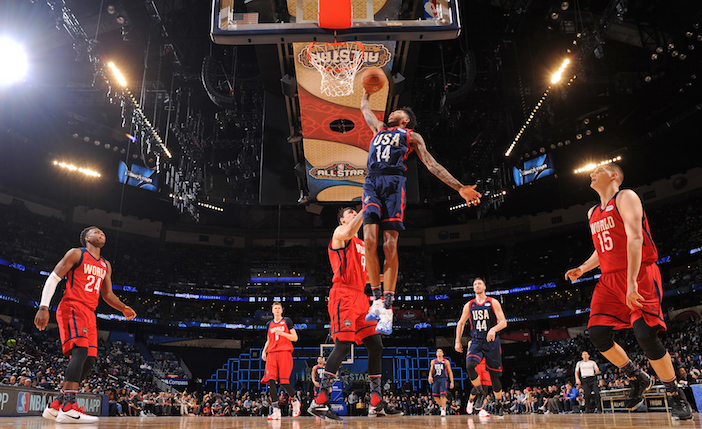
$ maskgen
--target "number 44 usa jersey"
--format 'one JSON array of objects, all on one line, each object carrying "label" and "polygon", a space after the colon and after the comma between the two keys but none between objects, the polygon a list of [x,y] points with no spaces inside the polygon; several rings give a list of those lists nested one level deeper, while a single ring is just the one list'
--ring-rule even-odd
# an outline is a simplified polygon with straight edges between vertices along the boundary
[{"label": "number 44 usa jersey", "polygon": [[403,174],[407,168],[405,162],[407,158],[412,151],[409,142],[411,130],[400,127],[394,127],[392,128],[381,128],[372,140],[369,148],[368,161],[367,166],[370,174],[381,174],[388,175]]},{"label": "number 44 usa jersey", "polygon": [[469,301],[471,332],[471,337],[473,340],[482,339],[486,339],[488,331],[497,324],[496,316],[494,311],[493,298],[489,297],[482,303],[478,303],[476,299]]},{"label": "number 44 usa jersey", "polygon": [[101,287],[107,273],[107,261],[103,258],[95,259],[86,248],[80,248],[82,255],[80,261],[67,273],[67,282],[62,301],[71,301],[81,304],[94,311],[98,305],[99,301]]}]

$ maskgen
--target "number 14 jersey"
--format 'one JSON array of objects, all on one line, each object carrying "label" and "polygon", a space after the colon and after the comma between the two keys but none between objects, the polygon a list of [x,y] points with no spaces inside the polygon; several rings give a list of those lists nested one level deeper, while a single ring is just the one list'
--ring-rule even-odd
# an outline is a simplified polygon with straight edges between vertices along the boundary
[{"label": "number 14 jersey", "polygon": [[367,165],[369,174],[394,175],[402,175],[407,169],[405,162],[412,150],[409,143],[411,130],[401,127],[381,128],[374,137],[370,144],[368,155],[368,161]]},{"label": "number 14 jersey", "polygon": [[[593,209],[589,222],[593,243],[597,252],[600,266],[602,273],[608,273],[627,269],[627,237],[623,220],[616,206],[617,193],[604,207],[598,205]],[[657,262],[658,256],[657,249],[652,239],[645,212],[641,220],[641,227],[643,231],[643,239],[641,264],[643,265]]]}]

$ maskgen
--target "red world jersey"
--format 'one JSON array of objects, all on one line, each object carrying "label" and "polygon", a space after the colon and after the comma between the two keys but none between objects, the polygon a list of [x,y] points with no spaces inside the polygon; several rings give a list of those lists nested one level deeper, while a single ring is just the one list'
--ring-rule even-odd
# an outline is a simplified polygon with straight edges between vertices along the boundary
[{"label": "red world jersey", "polygon": [[[589,224],[594,245],[598,255],[601,271],[605,273],[613,272],[627,269],[627,237],[623,220],[616,206],[617,193],[606,205],[603,210],[600,204],[594,208],[589,220]],[[658,257],[657,249],[652,239],[645,212],[640,223],[643,231],[642,264],[656,263]]]},{"label": "red world jersey", "polygon": [[344,248],[334,249],[333,250],[331,240],[328,247],[328,254],[334,275],[332,280],[334,285],[339,285],[359,291],[363,294],[367,280],[367,276],[365,258],[365,249],[363,241],[354,235]]},{"label": "red world jersey", "polygon": [[268,341],[268,353],[285,351],[292,352],[293,350],[293,346],[290,340],[279,335],[280,332],[289,333],[294,326],[290,318],[284,317],[278,322],[272,320],[267,323]]},{"label": "red world jersey", "polygon": [[62,301],[71,301],[79,303],[94,311],[99,303],[100,289],[107,273],[107,261],[101,257],[97,260],[88,252],[86,248],[80,248],[82,255],[80,261],[67,273],[67,282]]}]

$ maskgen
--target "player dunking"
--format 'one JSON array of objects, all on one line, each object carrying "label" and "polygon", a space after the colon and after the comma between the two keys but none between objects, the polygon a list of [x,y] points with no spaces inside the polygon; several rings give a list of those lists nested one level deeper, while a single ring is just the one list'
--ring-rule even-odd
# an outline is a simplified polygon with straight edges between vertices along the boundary
[{"label": "player dunking", "polygon": [[290,318],[282,316],[283,308],[281,302],[274,302],[271,307],[274,318],[266,324],[267,339],[263,349],[261,358],[266,362],[264,376],[260,383],[267,383],[269,387],[269,393],[271,397],[272,408],[267,420],[281,420],[281,412],[278,402],[278,387],[276,382],[279,381],[281,386],[291,399],[293,408],[293,417],[299,417],[301,405],[289,380],[293,365],[292,353],[293,349],[292,342],[298,341],[298,335],[293,327],[293,323]]},{"label": "player dunking", "polygon": [[314,396],[319,395],[321,386],[321,381],[325,368],[325,358],[321,356],[317,358],[317,364],[312,367],[311,373],[311,377],[314,387]]},{"label": "player dunking", "polygon": [[[410,108],[403,108],[392,112],[388,117],[387,125],[378,119],[370,108],[369,95],[365,88],[360,108],[368,125],[375,135],[370,144],[367,163],[368,173],[363,188],[364,226],[364,239],[366,246],[366,260],[368,273],[375,300],[368,313],[367,320],[378,320],[376,331],[386,335],[392,333],[392,304],[395,291],[399,264],[397,249],[397,242],[400,231],[405,229],[403,221],[406,202],[404,174],[407,168],[405,162],[412,151],[416,152],[429,171],[446,184],[457,191],[470,205],[479,203],[481,194],[474,190],[476,186],[465,186],[457,180],[428,152],[424,140],[420,134],[411,129],[417,124],[414,114]],[[384,293],[381,287],[379,258],[376,250],[381,239],[385,258],[383,269],[384,275]],[[383,236],[379,237],[381,229]]]},{"label": "player dunking", "polygon": [[47,279],[43,288],[39,309],[35,316],[34,322],[38,330],[44,330],[49,322],[49,312],[51,300],[61,279],[67,275],[67,281],[65,290],[57,309],[56,317],[64,354],[71,356],[65,374],[64,387],[57,397],[43,412],[43,417],[62,423],[94,423],[98,421],[97,417],[85,414],[82,408],[78,406],[76,396],[80,386],[80,382],[84,380],[95,363],[97,355],[97,335],[95,311],[101,295],[106,303],[120,312],[129,320],[137,316],[133,309],[122,303],[112,290],[110,263],[100,256],[101,250],[106,241],[106,236],[98,227],[91,226],[81,231],[80,240],[83,247],[70,249],[59,262]]},{"label": "player dunking", "polygon": [[365,320],[368,298],[364,293],[367,277],[363,241],[356,236],[363,222],[363,216],[351,207],[340,209],[338,216],[340,225],[336,227],[328,247],[328,253],[333,272],[333,285],[329,293],[328,309],[331,320],[331,334],[335,342],[334,348],[328,358],[321,382],[320,392],[311,403],[308,412],[312,415],[332,421],[342,420],[330,407],[331,389],[336,373],[345,357],[350,353],[353,342],[364,345],[368,352],[368,370],[371,396],[369,411],[369,415],[378,415],[397,416],[403,414],[387,403],[383,398],[381,385],[382,357],[383,344],[380,336],[375,329],[376,322]]},{"label": "player dunking", "polygon": [[[432,386],[432,397],[440,407],[440,414],[442,417],[446,416],[447,386],[452,389],[454,388],[454,376],[448,359],[444,358],[444,354],[442,349],[437,349],[436,354],[437,357],[431,361],[429,371],[428,381]],[[448,383],[448,379],[450,379],[450,384]]]},{"label": "player dunking", "polygon": [[649,360],[650,364],[665,386],[671,409],[671,419],[687,420],[692,418],[690,405],[676,383],[676,376],[670,356],[657,336],[657,332],[667,330],[661,307],[662,285],[660,272],[656,264],[658,257],[657,249],[651,237],[647,219],[639,196],[633,190],[619,190],[625,175],[617,164],[607,164],[598,167],[590,174],[591,186],[599,195],[600,204],[591,208],[588,213],[590,229],[595,249],[590,258],[578,267],[567,271],[565,277],[573,282],[587,272],[599,266],[602,273],[593,293],[588,327],[591,341],[604,357],[623,371],[629,377],[631,389],[623,405],[630,410],[638,408],[644,400],[643,393],[653,385],[653,379],[633,363],[623,348],[612,340],[612,331],[632,328],[637,341]]},{"label": "player dunking", "polygon": [[[507,323],[500,302],[486,295],[486,285],[483,279],[477,277],[473,283],[475,298],[465,304],[461,317],[456,327],[455,350],[459,352],[463,351],[461,340],[466,322],[470,320],[471,328],[471,341],[466,356],[466,368],[473,386],[477,388],[479,396],[483,396],[480,377],[475,369],[484,356],[488,371],[492,382],[492,386],[496,401],[494,415],[499,418],[504,416],[501,405],[502,389],[500,378],[502,371],[502,355],[500,339],[497,333],[506,327]],[[475,401],[480,402],[482,397]]]}]

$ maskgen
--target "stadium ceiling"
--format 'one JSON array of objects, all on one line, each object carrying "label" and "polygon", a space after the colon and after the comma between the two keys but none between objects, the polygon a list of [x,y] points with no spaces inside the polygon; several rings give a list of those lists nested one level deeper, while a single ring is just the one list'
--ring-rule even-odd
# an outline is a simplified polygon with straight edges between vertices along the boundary
[{"label": "stadium ceiling", "polygon": [[[700,165],[699,142],[698,125],[702,117],[702,4],[695,0],[624,0],[556,1],[534,0],[461,0],[463,31],[457,40],[413,43],[402,93],[419,117],[419,128],[437,159],[465,183],[478,182],[482,190],[508,191],[503,204],[481,212],[481,216],[530,214],[595,200],[585,177],[571,172],[591,160],[622,156],[628,186],[634,187]],[[5,33],[27,46],[31,66],[26,83],[0,89],[0,188],[69,204],[96,206],[128,214],[174,221],[186,217],[173,208],[169,188],[158,194],[129,188],[125,194],[107,178],[121,160],[159,168],[164,182],[167,170],[200,180],[199,200],[226,208],[223,213],[200,210],[209,224],[234,225],[257,203],[260,191],[260,147],[256,146],[264,91],[283,93],[279,81],[270,77],[269,69],[280,68],[277,58],[262,58],[252,46],[229,47],[212,44],[209,37],[210,4],[199,0],[104,0],[99,2],[72,0],[5,0],[0,6],[0,23]],[[131,142],[125,135],[125,107],[115,83],[96,64],[96,59],[117,63],[145,117],[174,153],[169,161],[155,140]],[[477,209],[450,211],[452,191],[419,166],[419,188],[421,203],[415,225],[441,224],[477,216]],[[555,162],[556,176],[515,189],[512,170],[545,153]],[[102,185],[58,175],[50,166],[55,159],[87,166],[102,173]],[[560,84],[553,85],[543,101],[551,76],[567,57],[574,61]],[[528,120],[528,124],[508,158],[504,153]],[[292,213],[305,210],[293,203],[284,208]]]}]

